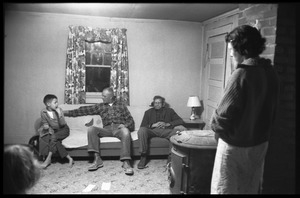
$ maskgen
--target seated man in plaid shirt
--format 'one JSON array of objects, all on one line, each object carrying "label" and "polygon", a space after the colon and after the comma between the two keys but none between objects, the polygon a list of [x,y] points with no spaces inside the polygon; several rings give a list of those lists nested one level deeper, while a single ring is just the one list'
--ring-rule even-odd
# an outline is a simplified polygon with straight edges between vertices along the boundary
[{"label": "seated man in plaid shirt", "polygon": [[88,115],[100,115],[102,119],[103,123],[103,128],[93,126],[89,126],[87,131],[88,137],[88,152],[94,152],[94,160],[93,164],[89,167],[89,171],[97,170],[99,168],[103,167],[103,162],[100,156],[99,150],[100,150],[100,137],[116,137],[121,140],[122,145],[121,149],[120,160],[124,162],[122,166],[125,170],[125,175],[133,175],[134,172],[130,163],[131,157],[131,137],[130,132],[134,130],[134,121],[127,107],[122,103],[116,100],[112,88],[105,88],[102,93],[103,97],[103,103],[96,104],[91,106],[83,106],[77,109],[68,111],[64,111],[64,115],[67,116],[72,117]]}]

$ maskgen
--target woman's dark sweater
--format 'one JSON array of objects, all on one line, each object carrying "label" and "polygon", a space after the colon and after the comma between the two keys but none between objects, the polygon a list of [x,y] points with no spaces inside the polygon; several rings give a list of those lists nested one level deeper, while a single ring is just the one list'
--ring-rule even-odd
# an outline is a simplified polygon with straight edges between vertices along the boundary
[{"label": "woman's dark sweater", "polygon": [[217,133],[222,140],[233,146],[246,147],[254,146],[260,144],[269,140],[272,125],[274,121],[279,97],[279,81],[276,72],[267,59],[260,58],[258,59],[248,59],[241,64],[239,64],[236,70],[232,74],[224,91],[224,95],[218,107],[214,113],[211,122],[211,127],[213,131]]}]

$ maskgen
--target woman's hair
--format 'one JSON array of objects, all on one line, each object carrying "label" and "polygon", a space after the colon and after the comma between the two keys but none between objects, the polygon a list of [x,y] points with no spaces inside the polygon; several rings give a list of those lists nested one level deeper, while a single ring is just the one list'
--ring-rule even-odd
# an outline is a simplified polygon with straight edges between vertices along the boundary
[{"label": "woman's hair", "polygon": [[154,96],[153,100],[150,105],[152,108],[154,106],[154,102],[156,99],[160,99],[162,103],[162,106],[164,106],[165,102],[165,98],[162,97],[162,96],[156,95],[158,96]]},{"label": "woman's hair", "polygon": [[40,177],[40,170],[37,164],[37,160],[34,156],[33,152],[28,146],[22,145],[5,145],[4,148],[3,171],[4,172],[3,185],[4,194],[24,194],[29,189],[34,186]]},{"label": "woman's hair", "polygon": [[255,28],[249,25],[243,25],[237,27],[230,32],[230,33],[225,36],[225,40],[227,43],[230,42],[234,50],[238,52],[240,55],[245,56],[248,58],[251,58],[256,57],[260,54],[265,50],[265,45],[266,39],[262,37],[259,31]]}]

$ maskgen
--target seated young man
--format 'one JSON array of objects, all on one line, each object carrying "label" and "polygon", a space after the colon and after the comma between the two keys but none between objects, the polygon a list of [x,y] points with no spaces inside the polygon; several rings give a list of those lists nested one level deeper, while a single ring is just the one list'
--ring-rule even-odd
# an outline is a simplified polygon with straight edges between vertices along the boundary
[{"label": "seated young man", "polygon": [[165,99],[160,96],[155,96],[151,105],[149,105],[153,107],[145,111],[143,119],[139,131],[138,129],[139,149],[141,154],[141,158],[138,164],[138,169],[142,169],[146,168],[148,148],[148,142],[150,138],[156,137],[165,138],[169,140],[171,136],[175,135],[177,131],[182,131],[187,129],[181,125],[185,122],[177,114],[172,108],[165,107]]}]

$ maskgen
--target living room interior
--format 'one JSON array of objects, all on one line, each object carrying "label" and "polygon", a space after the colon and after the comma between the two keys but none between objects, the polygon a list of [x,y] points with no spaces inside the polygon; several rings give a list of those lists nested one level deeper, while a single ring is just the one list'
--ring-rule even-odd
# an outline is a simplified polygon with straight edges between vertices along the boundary
[{"label": "living room interior", "polygon": [[[211,45],[210,38],[220,34],[224,34],[238,25],[245,24],[258,25],[267,39],[268,46],[264,56],[271,59],[281,77],[281,106],[266,160],[264,194],[295,194],[295,61],[295,9],[292,4],[242,4],[214,3],[210,4],[192,3],[145,4],[141,3],[98,3],[94,4],[70,3],[49,3],[20,4],[8,3],[5,5],[4,48],[4,144],[27,144],[30,138],[36,133],[35,124],[41,110],[44,106],[42,99],[46,94],[51,93],[56,95],[60,104],[65,104],[65,89],[67,54],[67,44],[70,25],[97,28],[122,28],[126,29],[128,55],[129,89],[129,107],[141,117],[152,101],[153,96],[158,95],[165,97],[166,101],[182,118],[189,120],[191,113],[191,107],[187,105],[190,96],[199,96],[201,106],[198,110],[198,114],[205,125],[202,129],[209,129],[209,121],[211,114],[208,104],[211,97],[220,97],[220,91],[209,96],[208,79],[208,61],[207,46]],[[230,64],[226,52],[223,59],[227,69],[222,74],[224,85],[230,74]],[[213,108],[218,103],[211,102]]]}]

